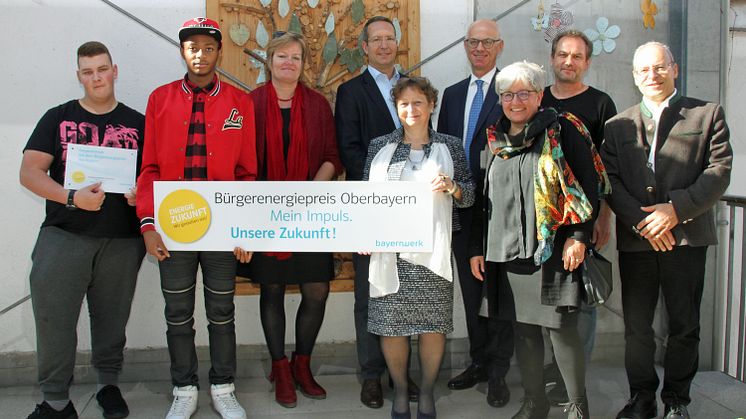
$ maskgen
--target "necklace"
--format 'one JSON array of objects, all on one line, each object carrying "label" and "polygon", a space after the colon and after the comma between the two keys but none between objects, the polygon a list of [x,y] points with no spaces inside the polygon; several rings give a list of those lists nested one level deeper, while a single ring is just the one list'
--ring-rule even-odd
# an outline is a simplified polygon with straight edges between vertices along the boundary
[{"label": "necklace", "polygon": [[411,163],[412,169],[413,171],[417,171],[421,169],[421,165],[426,158],[424,151],[423,152],[422,157],[417,161],[412,160],[411,157],[412,153],[410,150],[410,154],[407,158],[407,160]]},{"label": "necklace", "polygon": [[286,99],[280,98],[278,95],[278,101],[284,102],[288,102],[291,101],[294,95],[292,95],[288,98]]}]

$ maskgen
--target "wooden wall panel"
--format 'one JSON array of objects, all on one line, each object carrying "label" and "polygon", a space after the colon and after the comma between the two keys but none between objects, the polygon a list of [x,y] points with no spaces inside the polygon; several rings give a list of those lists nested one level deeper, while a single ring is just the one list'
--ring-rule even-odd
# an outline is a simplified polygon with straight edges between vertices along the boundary
[{"label": "wooden wall panel", "polygon": [[[358,48],[358,39],[365,21],[372,16],[381,15],[386,16],[398,23],[400,36],[397,62],[404,70],[417,63],[420,57],[419,22],[419,0],[206,0],[207,16],[219,22],[224,37],[221,67],[254,89],[266,79],[259,57],[264,58],[266,43],[275,31],[287,31],[290,27],[299,28],[308,41],[310,56],[305,65],[304,74],[307,84],[321,92],[333,103],[337,86],[360,73],[361,66],[365,64],[362,50]],[[325,48],[331,48],[325,60]],[[332,18],[335,24],[329,23]]]}]

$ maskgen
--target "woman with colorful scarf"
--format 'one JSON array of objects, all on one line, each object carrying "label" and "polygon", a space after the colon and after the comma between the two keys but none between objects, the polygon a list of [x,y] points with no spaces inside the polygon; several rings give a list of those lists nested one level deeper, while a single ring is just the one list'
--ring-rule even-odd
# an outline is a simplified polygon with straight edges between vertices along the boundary
[{"label": "woman with colorful scarf", "polygon": [[600,180],[606,175],[602,163],[596,171],[595,151],[589,138],[583,137],[583,129],[550,108],[540,109],[546,73],[534,63],[518,62],[503,68],[495,78],[504,114],[489,130],[484,192],[477,195],[484,211],[474,222],[471,265],[472,273],[479,279],[487,278],[488,315],[515,321],[515,351],[525,392],[521,408],[513,419],[545,419],[551,407],[546,397],[543,378],[544,345],[542,327],[549,331],[559,367],[567,387],[570,403],[565,410],[570,418],[589,418],[585,386],[584,352],[576,327],[577,313],[582,297],[579,270],[592,234],[592,217],[597,208]]},{"label": "woman with colorful scarf", "polygon": [[[276,181],[330,181],[342,171],[336,144],[334,121],[329,103],[322,95],[307,87],[301,80],[306,56],[306,44],[302,35],[288,32],[275,37],[268,45],[266,66],[271,78],[269,82],[251,92],[255,111],[257,153],[259,180]],[[296,384],[305,397],[324,400],[326,392],[312,377],[310,367],[310,357],[323,320],[329,289],[329,282],[333,277],[333,258],[331,253],[255,252],[249,264],[239,264],[238,274],[260,284],[260,316],[267,344],[272,360],[272,372],[269,379],[274,382],[276,402],[285,407],[296,407]],[[286,284],[299,284],[302,296],[295,323],[296,347],[289,362],[285,354],[285,316],[284,303]]]},{"label": "woman with colorful scarf", "polygon": [[433,192],[433,252],[374,252],[371,256],[369,271],[370,292],[368,326],[369,332],[380,336],[381,346],[388,370],[394,384],[394,398],[390,417],[397,419],[410,419],[407,373],[409,356],[409,337],[419,335],[419,358],[422,375],[419,394],[417,419],[432,419],[436,418],[434,387],[445,349],[445,335],[453,331],[453,275],[451,241],[451,231],[460,228],[455,210],[473,205],[475,185],[467,164],[464,150],[460,139],[436,132],[429,128],[429,121],[437,101],[437,91],[426,78],[400,78],[391,92],[402,127],[387,135],[373,139],[369,146],[363,180],[373,181],[412,181],[429,182]]}]

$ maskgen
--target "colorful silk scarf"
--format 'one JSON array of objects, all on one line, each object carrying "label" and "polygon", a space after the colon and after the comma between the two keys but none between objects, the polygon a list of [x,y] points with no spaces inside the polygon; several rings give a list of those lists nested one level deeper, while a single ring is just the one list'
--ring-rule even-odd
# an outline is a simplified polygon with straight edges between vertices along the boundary
[{"label": "colorful silk scarf", "polygon": [[611,185],[604,165],[591,137],[590,133],[584,123],[575,115],[569,112],[564,112],[559,115],[559,117],[563,117],[573,124],[578,131],[582,134],[591,151],[595,170],[599,178],[599,197],[604,197],[610,195],[611,191]]},{"label": "colorful silk scarf", "polygon": [[537,169],[534,175],[534,195],[538,248],[534,256],[534,263],[538,266],[548,260],[552,253],[557,230],[562,226],[586,222],[592,218],[593,208],[568,164],[560,145],[560,129],[557,112],[551,107],[539,111],[524,129],[525,138],[522,145],[510,144],[502,127],[495,125],[487,129],[488,144],[493,154],[504,159],[510,158],[519,154],[530,147],[539,135],[544,135],[544,142],[537,164]]}]

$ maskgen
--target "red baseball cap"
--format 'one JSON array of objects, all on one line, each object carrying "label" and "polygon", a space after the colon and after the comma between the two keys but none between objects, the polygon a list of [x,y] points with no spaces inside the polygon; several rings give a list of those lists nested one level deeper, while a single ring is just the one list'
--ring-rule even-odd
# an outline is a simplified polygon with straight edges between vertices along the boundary
[{"label": "red baseball cap", "polygon": [[197,17],[184,22],[179,31],[179,36],[180,42],[184,42],[188,37],[197,34],[201,34],[210,36],[214,38],[220,43],[222,40],[222,35],[218,23],[214,20],[203,17]]}]

